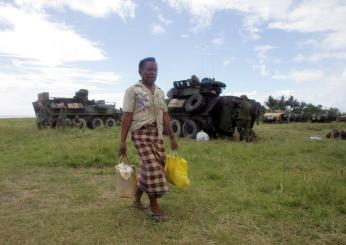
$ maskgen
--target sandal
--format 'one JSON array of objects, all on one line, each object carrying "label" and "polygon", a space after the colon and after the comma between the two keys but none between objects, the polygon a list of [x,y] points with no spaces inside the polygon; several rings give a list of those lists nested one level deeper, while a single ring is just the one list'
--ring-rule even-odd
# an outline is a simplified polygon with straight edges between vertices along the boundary
[{"label": "sandal", "polygon": [[146,212],[149,216],[150,217],[154,220],[157,221],[165,221],[167,220],[167,216],[161,213],[162,214],[156,214],[149,208],[151,207],[145,209]]}]

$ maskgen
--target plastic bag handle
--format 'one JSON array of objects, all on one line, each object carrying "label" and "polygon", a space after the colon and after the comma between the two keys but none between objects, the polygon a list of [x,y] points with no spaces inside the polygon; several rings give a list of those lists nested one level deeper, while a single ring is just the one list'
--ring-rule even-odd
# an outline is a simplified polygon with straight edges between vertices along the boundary
[{"label": "plastic bag handle", "polygon": [[128,161],[127,155],[121,155],[118,160],[117,163],[118,164],[119,164],[121,160],[125,159],[127,163],[130,163],[129,159]]}]

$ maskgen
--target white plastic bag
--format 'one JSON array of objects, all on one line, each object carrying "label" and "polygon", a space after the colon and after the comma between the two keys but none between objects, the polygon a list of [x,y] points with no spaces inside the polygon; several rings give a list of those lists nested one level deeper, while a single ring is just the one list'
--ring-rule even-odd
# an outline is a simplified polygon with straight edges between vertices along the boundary
[{"label": "white plastic bag", "polygon": [[196,136],[196,141],[209,141],[209,137],[207,133],[202,130],[198,132]]},{"label": "white plastic bag", "polygon": [[124,198],[133,198],[135,194],[137,187],[137,177],[136,170],[135,166],[128,164],[124,162],[120,162],[122,161],[124,157],[123,156],[119,158],[118,163],[115,167],[116,176],[116,193],[119,197]]}]

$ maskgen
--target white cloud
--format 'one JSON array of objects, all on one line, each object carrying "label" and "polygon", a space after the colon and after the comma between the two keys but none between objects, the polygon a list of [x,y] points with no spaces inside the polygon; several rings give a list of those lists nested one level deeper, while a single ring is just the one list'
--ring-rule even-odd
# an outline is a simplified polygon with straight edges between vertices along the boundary
[{"label": "white cloud", "polygon": [[272,79],[277,80],[282,80],[287,79],[287,76],[283,74],[278,71],[276,71],[274,75],[273,74]]},{"label": "white cloud", "polygon": [[305,60],[306,59],[305,55],[304,55],[300,53],[296,55],[294,59],[295,61],[300,62]]},{"label": "white cloud", "polygon": [[161,12],[160,8],[157,6],[152,6],[153,10],[157,16],[158,20],[163,24],[167,26],[173,23],[173,21],[169,19],[166,18],[166,16],[165,18]]},{"label": "white cloud", "polygon": [[254,65],[253,64],[253,69],[259,71],[260,75],[262,76],[266,76],[270,75],[270,72],[267,66],[268,52],[273,49],[274,49],[274,47],[270,45],[263,45],[261,46],[256,46],[254,49],[257,54],[258,59],[258,63]]},{"label": "white cloud", "polygon": [[300,82],[317,81],[321,81],[324,77],[324,72],[320,70],[314,69],[307,69],[303,70],[292,70],[289,75],[289,78],[295,81]]},{"label": "white cloud", "polygon": [[254,70],[258,70],[261,76],[266,76],[270,75],[270,73],[268,69],[266,64],[262,63],[258,64],[260,65],[255,65],[253,66]]},{"label": "white cloud", "polygon": [[211,40],[213,41],[211,41],[214,45],[218,45],[219,46],[223,44],[224,43],[224,39],[221,37],[217,37]]},{"label": "white cloud", "polygon": [[165,32],[166,32],[166,27],[167,27],[173,23],[173,21],[166,18],[165,18],[161,12],[160,8],[157,6],[153,5],[152,8],[154,12],[157,16],[158,20],[159,23],[154,23],[151,27],[151,32],[154,34],[161,34]]},{"label": "white cloud", "polygon": [[[97,98],[120,102],[121,100],[114,87],[122,78],[114,72],[100,71],[95,71],[78,67],[76,62],[83,61],[97,61],[107,59],[97,44],[78,34],[73,27],[52,20],[45,12],[44,7],[64,7],[68,6],[72,9],[82,11],[84,7],[88,8],[97,2],[67,1],[24,1],[17,1],[17,5],[6,4],[0,3],[0,56],[2,61],[0,72],[0,115],[7,115],[19,114],[24,115],[34,115],[31,102],[36,100],[38,92],[50,91],[51,96],[70,97],[80,88],[88,89]],[[106,15],[107,11],[102,10],[103,4],[116,4],[109,1],[99,3],[100,8],[89,14],[96,16]],[[101,98],[106,93],[110,95],[106,98]],[[131,1],[123,1],[125,4]],[[114,99],[111,98],[114,93]]]},{"label": "white cloud", "polygon": [[63,10],[66,6],[72,10],[82,12],[82,13],[96,17],[104,17],[112,13],[116,13],[118,15],[123,19],[130,17],[134,17],[135,15],[136,4],[131,0],[101,0],[103,1],[95,0],[48,0],[15,0],[15,3],[20,7],[41,9],[46,8],[54,8]]},{"label": "white cloud", "polygon": [[[202,30],[211,25],[215,14],[222,11],[227,11],[235,13],[239,13],[243,15],[243,29],[251,39],[259,39],[263,29],[279,29],[287,32],[310,33],[318,33],[320,38],[309,39],[305,42],[297,44],[315,49],[313,54],[308,55],[304,54],[307,58],[298,61],[320,61],[326,59],[345,59],[346,39],[346,6],[344,1],[338,0],[303,0],[299,1],[291,0],[257,0],[259,1],[248,0],[165,0],[170,6],[178,11],[188,11],[191,16],[191,23],[194,25],[193,30],[198,31]],[[342,55],[336,51],[343,51]]]},{"label": "white cloud", "polygon": [[183,38],[189,38],[191,36],[187,34],[181,34],[180,37]]},{"label": "white cloud", "polygon": [[232,63],[235,59],[236,58],[233,57],[229,58],[225,58],[222,63],[223,66],[225,67]]},{"label": "white cloud", "polygon": [[316,69],[303,69],[299,70],[295,69],[291,69],[287,74],[282,74],[281,72],[277,71],[275,73],[272,77],[273,79],[278,80],[288,80],[296,82],[315,82],[322,81],[326,78],[324,71]]},{"label": "white cloud", "polygon": [[302,61],[317,62],[325,60],[346,60],[346,51],[326,51],[328,52],[322,51],[318,51],[318,52],[310,54],[302,55],[304,54],[299,54],[295,57],[295,61],[300,62]]},{"label": "white cloud", "polygon": [[283,18],[269,23],[268,28],[279,29],[287,31],[295,31],[305,33],[319,32],[325,34],[320,45],[323,49],[327,50],[346,49],[346,28],[345,24],[346,20],[346,5],[342,1],[334,0],[324,1],[326,0],[306,0],[301,2],[298,6],[288,13],[287,18]]},{"label": "white cloud", "polygon": [[151,28],[151,32],[154,34],[161,34],[165,32],[166,30],[162,25],[155,23],[157,24],[153,24]]},{"label": "white cloud", "polygon": [[5,23],[10,27],[0,30],[0,55],[10,56],[25,59],[27,59],[53,65],[66,62],[83,61],[93,61],[105,59],[103,52],[98,48],[96,44],[84,38],[74,31],[73,28],[64,24],[49,21],[48,16],[40,12],[20,9],[9,5],[0,5],[0,23]]},{"label": "white cloud", "polygon": [[255,39],[259,31],[258,27],[263,22],[272,18],[281,18],[287,15],[287,12],[293,0],[283,0],[279,1],[275,0],[261,0],[257,1],[249,0],[217,0],[219,1],[211,0],[165,0],[172,7],[179,11],[186,10],[193,16],[191,22],[195,25],[194,30],[200,30],[211,25],[214,14],[220,11],[233,11],[245,14],[244,27]]},{"label": "white cloud", "polygon": [[314,86],[310,86],[302,88],[296,90],[296,96],[301,100],[315,104],[321,104],[326,107],[338,107],[341,111],[346,112],[346,100],[345,96],[346,86],[346,77],[339,73],[332,73],[334,74],[329,74],[321,81],[315,83]]},{"label": "white cloud", "polygon": [[253,49],[255,50],[257,54],[260,59],[267,59],[268,53],[270,50],[274,49],[274,47],[270,45],[264,45],[260,46],[257,46]]},{"label": "white cloud", "polygon": [[309,39],[302,41],[298,41],[297,44],[298,47],[303,48],[314,48],[318,47],[319,43],[316,39]]}]

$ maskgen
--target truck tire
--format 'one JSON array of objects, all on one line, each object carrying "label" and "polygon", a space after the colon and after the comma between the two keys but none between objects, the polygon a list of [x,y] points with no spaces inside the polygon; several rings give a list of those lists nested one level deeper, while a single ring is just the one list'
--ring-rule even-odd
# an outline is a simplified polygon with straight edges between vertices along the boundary
[{"label": "truck tire", "polygon": [[196,136],[199,130],[199,128],[196,122],[190,119],[189,119],[185,121],[183,125],[183,135],[184,137],[193,138],[193,139],[197,137]]},{"label": "truck tire", "polygon": [[116,120],[113,118],[110,117],[105,120],[105,125],[107,128],[111,128],[115,126],[116,124]]},{"label": "truck tire", "polygon": [[189,112],[196,112],[202,109],[205,104],[205,102],[204,97],[200,94],[194,94],[186,100],[185,105],[185,110]]},{"label": "truck tire", "polygon": [[94,129],[102,126],[103,124],[103,123],[102,119],[101,119],[97,117],[95,118],[93,118],[91,122],[91,128]]},{"label": "truck tire", "polygon": [[175,119],[171,119],[170,123],[174,134],[176,136],[182,136],[182,126],[179,120]]}]

